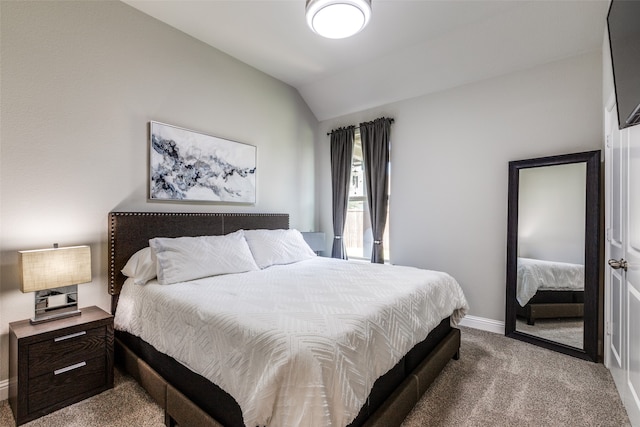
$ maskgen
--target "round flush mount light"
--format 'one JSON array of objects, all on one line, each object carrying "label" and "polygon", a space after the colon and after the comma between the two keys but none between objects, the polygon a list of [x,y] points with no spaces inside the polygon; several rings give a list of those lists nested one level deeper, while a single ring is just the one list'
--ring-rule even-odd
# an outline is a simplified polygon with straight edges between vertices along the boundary
[{"label": "round flush mount light", "polygon": [[307,0],[306,5],[306,15],[307,23],[314,32],[326,38],[339,39],[349,37],[361,31],[367,24],[371,15],[371,0]]}]

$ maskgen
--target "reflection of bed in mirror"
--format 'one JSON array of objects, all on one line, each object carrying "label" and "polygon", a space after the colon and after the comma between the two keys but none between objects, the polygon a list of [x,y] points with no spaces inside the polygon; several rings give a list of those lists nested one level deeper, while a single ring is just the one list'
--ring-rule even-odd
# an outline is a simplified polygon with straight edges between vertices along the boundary
[{"label": "reflection of bed in mirror", "polygon": [[550,261],[519,257],[517,265],[517,298],[519,305],[517,309],[517,316],[526,318],[527,324],[534,325],[536,319],[582,317],[584,313],[584,266],[580,264]]}]

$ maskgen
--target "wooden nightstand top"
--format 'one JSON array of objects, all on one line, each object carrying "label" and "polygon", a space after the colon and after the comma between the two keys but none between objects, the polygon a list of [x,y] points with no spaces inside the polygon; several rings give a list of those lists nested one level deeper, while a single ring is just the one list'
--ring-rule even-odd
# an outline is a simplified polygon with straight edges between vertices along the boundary
[{"label": "wooden nightstand top", "polygon": [[10,327],[16,338],[21,339],[50,332],[54,332],[66,328],[85,325],[88,323],[104,320],[109,321],[113,316],[96,306],[81,308],[81,315],[66,318],[38,324],[32,325],[28,319],[9,323]]}]

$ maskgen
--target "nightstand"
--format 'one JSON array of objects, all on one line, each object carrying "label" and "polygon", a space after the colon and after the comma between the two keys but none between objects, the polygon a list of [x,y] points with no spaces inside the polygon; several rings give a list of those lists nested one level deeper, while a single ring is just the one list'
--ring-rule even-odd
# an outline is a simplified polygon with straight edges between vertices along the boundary
[{"label": "nightstand", "polygon": [[9,361],[9,400],[17,425],[22,424],[106,390],[113,387],[113,316],[95,306],[81,309],[81,315],[54,321],[33,325],[27,320],[9,323],[10,356]]}]

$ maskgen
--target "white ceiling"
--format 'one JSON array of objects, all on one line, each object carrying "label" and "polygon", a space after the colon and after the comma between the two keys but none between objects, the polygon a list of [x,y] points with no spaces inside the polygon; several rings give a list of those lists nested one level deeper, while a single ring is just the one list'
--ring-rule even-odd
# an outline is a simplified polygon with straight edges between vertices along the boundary
[{"label": "white ceiling", "polygon": [[372,0],[372,18],[364,30],[352,38],[339,40],[324,39],[309,30],[304,19],[305,0],[122,0],[128,4],[296,88],[320,121],[523,69],[602,48],[608,0]]}]

